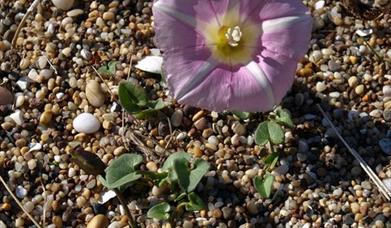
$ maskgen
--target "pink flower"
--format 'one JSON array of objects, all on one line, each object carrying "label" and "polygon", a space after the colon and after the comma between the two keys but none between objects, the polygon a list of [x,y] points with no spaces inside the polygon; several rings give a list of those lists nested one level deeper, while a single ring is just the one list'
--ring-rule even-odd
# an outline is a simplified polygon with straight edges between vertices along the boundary
[{"label": "pink flower", "polygon": [[156,45],[164,52],[164,63],[163,68],[171,94],[180,103],[218,111],[228,110],[243,111],[267,111],[280,102],[293,83],[297,63],[304,55],[308,48],[312,26],[312,19],[306,7],[298,0],[157,0],[153,6],[154,23],[156,34]]}]

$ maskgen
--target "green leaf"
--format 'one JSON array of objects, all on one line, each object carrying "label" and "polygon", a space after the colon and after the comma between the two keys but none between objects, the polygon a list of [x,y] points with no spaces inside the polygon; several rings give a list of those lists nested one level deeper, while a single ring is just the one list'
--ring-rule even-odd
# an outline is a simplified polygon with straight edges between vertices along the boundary
[{"label": "green leaf", "polygon": [[166,178],[167,178],[168,174],[167,172],[160,173],[148,171],[138,171],[139,174],[145,175],[145,176],[150,178],[155,183],[153,184],[158,184],[163,180]]},{"label": "green leaf", "polygon": [[282,127],[274,121],[269,121],[268,124],[268,129],[270,137],[270,141],[274,144],[280,144],[284,142],[284,133]]},{"label": "green leaf", "polygon": [[141,155],[133,154],[123,154],[123,155],[113,161],[110,165],[106,170],[106,178],[105,178],[108,185],[112,188],[116,188],[122,185],[124,185],[140,178],[141,176],[142,175],[136,173],[135,167],[141,163],[143,159]]},{"label": "green leaf", "polygon": [[268,123],[268,121],[267,121],[260,123],[257,128],[255,132],[255,142],[259,145],[265,145],[269,140]]},{"label": "green leaf", "polygon": [[184,158],[174,159],[174,170],[178,178],[178,183],[182,190],[186,192],[191,192],[195,189],[202,178],[207,172],[209,169],[209,163],[201,159],[196,160],[194,164],[194,169],[190,170],[189,166],[189,162]]},{"label": "green leaf", "polygon": [[248,119],[250,117],[250,113],[249,112],[245,112],[233,111],[232,113],[236,116],[243,120]]},{"label": "green leaf", "polygon": [[161,220],[165,220],[169,219],[170,215],[167,213],[169,212],[171,208],[169,204],[165,202],[163,202],[156,205],[149,209],[147,213],[147,217]]},{"label": "green leaf", "polygon": [[273,186],[274,176],[270,174],[266,174],[262,180],[262,178],[258,176],[254,178],[254,185],[258,193],[264,198],[269,198],[271,194],[272,188]]},{"label": "green leaf", "polygon": [[276,120],[278,123],[283,124],[283,125],[291,128],[294,127],[294,124],[291,118],[291,116],[288,110],[287,109],[283,109],[280,107],[278,107],[275,111],[277,115]]},{"label": "green leaf", "polygon": [[279,154],[275,152],[274,152],[271,154],[264,160],[265,164],[269,165],[269,168],[272,169],[273,169],[278,161],[279,157]]},{"label": "green leaf", "polygon": [[208,172],[209,168],[209,163],[206,161],[201,159],[197,159],[194,164],[194,168],[190,173],[190,183],[187,189],[187,192],[191,192],[192,191],[196,188],[198,184],[206,173]]},{"label": "green leaf", "polygon": [[166,171],[170,171],[168,170],[173,169],[174,160],[181,158],[185,158],[188,162],[189,160],[190,162],[191,156],[189,153],[183,152],[176,152],[172,154],[167,158],[162,167],[162,170]]},{"label": "green leaf", "polygon": [[190,184],[190,170],[188,166],[189,163],[185,158],[181,157],[183,158],[178,158],[174,160],[173,164],[173,168],[177,177],[178,183],[182,190],[186,192]]},{"label": "green leaf", "polygon": [[142,111],[144,106],[146,106],[148,102],[148,98],[146,93],[144,89],[139,85],[133,82],[129,81],[122,81],[119,85],[118,90],[118,94],[120,101],[120,103],[125,110],[132,114],[135,113]]},{"label": "green leaf", "polygon": [[205,205],[203,201],[196,193],[192,192],[188,194],[189,203],[187,203],[185,207],[187,211],[199,211],[205,208]]},{"label": "green leaf", "polygon": [[185,198],[187,195],[186,193],[183,193],[179,194],[179,195],[175,197],[174,202],[178,202]]},{"label": "green leaf", "polygon": [[111,61],[106,65],[102,66],[96,70],[100,73],[99,74],[112,76],[115,75],[116,71],[116,63],[117,65],[118,61]]},{"label": "green leaf", "polygon": [[284,139],[284,133],[282,127],[274,121],[264,121],[258,126],[255,132],[255,140],[257,144],[262,145],[266,144],[269,141],[274,144],[278,144],[283,143]]},{"label": "green leaf", "polygon": [[122,186],[124,186],[142,177],[142,175],[138,174],[135,172],[131,173],[130,173],[123,177],[119,179],[114,182],[110,183],[107,183],[109,188],[111,189],[118,188]]}]

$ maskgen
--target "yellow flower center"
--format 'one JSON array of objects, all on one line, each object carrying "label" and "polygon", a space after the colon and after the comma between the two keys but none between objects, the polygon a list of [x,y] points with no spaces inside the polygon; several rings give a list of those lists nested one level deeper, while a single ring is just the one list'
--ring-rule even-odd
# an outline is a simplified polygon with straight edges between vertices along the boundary
[{"label": "yellow flower center", "polygon": [[215,59],[221,63],[233,66],[240,64],[244,65],[250,62],[253,58],[256,48],[260,46],[257,43],[261,33],[261,26],[249,20],[242,22],[239,19],[239,12],[232,10],[221,16],[216,20],[213,20],[206,24],[202,30],[206,41],[206,44]]},{"label": "yellow flower center", "polygon": [[227,40],[229,45],[233,47],[239,46],[238,45],[241,39],[242,33],[239,26],[235,26],[235,27],[228,28],[226,34],[225,32],[225,36]]}]

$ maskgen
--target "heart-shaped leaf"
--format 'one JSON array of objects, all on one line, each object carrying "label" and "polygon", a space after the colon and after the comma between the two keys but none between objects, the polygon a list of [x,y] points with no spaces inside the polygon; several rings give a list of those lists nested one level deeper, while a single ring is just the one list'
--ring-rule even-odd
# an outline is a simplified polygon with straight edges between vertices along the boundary
[{"label": "heart-shaped leaf", "polygon": [[174,161],[174,170],[178,178],[178,183],[182,190],[186,192],[192,192],[196,187],[202,178],[207,172],[209,169],[209,163],[201,159],[196,160],[194,164],[194,167],[191,171],[189,167],[189,162],[184,158],[180,158],[175,160]]},{"label": "heart-shaped leaf", "polygon": [[161,220],[165,220],[169,219],[170,216],[168,212],[169,212],[171,208],[169,204],[165,202],[163,202],[156,205],[149,209],[147,213],[147,217]]},{"label": "heart-shaped leaf", "polygon": [[123,154],[123,155],[113,161],[110,165],[106,170],[106,181],[110,188],[116,188],[122,185],[124,185],[133,181],[136,180],[141,177],[141,175],[136,173],[135,170],[136,166],[140,164],[142,160],[143,159],[141,155],[133,154]]},{"label": "heart-shaped leaf", "polygon": [[260,123],[257,128],[255,132],[255,142],[259,145],[265,145],[269,140],[268,123],[267,121]]},{"label": "heart-shaped leaf", "polygon": [[118,61],[110,61],[107,65],[103,66],[102,66],[97,70],[100,74],[104,75],[108,75],[110,76],[115,75],[116,71],[116,63],[117,65]]},{"label": "heart-shaped leaf", "polygon": [[190,183],[187,189],[187,192],[191,192],[192,191],[196,188],[198,184],[206,173],[208,172],[209,168],[209,163],[206,161],[201,159],[197,159],[194,164],[194,168],[190,173]]},{"label": "heart-shaped leaf", "polygon": [[167,171],[171,169],[173,169],[174,162],[175,160],[180,158],[184,158],[188,161],[190,161],[191,157],[192,156],[188,153],[184,152],[176,152],[172,154],[167,158],[162,167],[162,170]]},{"label": "heart-shaped leaf", "polygon": [[118,90],[118,94],[122,107],[127,111],[132,114],[133,113],[137,113],[143,110],[143,106],[144,108],[146,106],[148,102],[148,98],[146,93],[144,89],[139,85],[133,82],[129,81],[122,81],[119,85]]},{"label": "heart-shaped leaf", "polygon": [[188,194],[188,197],[189,203],[185,204],[187,205],[185,206],[187,211],[199,211],[205,208],[205,205],[203,201],[196,193],[192,192]]},{"label": "heart-shaped leaf", "polygon": [[138,174],[135,172],[131,173],[130,173],[123,177],[112,183],[105,182],[107,183],[107,186],[105,186],[111,189],[118,188],[125,186],[130,183],[142,177],[142,175]]},{"label": "heart-shaped leaf", "polygon": [[272,188],[273,186],[274,176],[270,174],[267,174],[263,177],[265,178],[262,178],[258,176],[254,178],[254,185],[258,193],[264,198],[269,198],[271,194]]},{"label": "heart-shaped leaf", "polygon": [[173,168],[177,178],[178,183],[182,190],[186,192],[190,184],[190,173],[189,162],[184,158],[178,158],[174,160],[173,164]]},{"label": "heart-shaped leaf", "polygon": [[276,120],[279,123],[291,128],[294,127],[293,120],[292,122],[291,116],[288,110],[284,109],[283,109],[280,107],[278,107],[275,111],[277,115]]},{"label": "heart-shaped leaf", "polygon": [[284,133],[282,127],[274,121],[265,121],[260,124],[259,125],[255,132],[255,140],[257,144],[262,145],[266,144],[269,141],[274,144],[279,144],[283,142],[284,140]]}]

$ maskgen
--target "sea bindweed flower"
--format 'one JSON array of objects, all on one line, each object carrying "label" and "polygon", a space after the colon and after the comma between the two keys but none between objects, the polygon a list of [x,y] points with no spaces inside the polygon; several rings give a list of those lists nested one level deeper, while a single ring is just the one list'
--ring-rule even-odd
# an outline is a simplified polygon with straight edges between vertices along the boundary
[{"label": "sea bindweed flower", "polygon": [[267,111],[280,102],[293,83],[297,62],[305,55],[309,44],[312,26],[312,19],[306,7],[298,0],[157,0],[153,6],[156,45],[163,51],[164,62],[163,68],[170,91],[174,98],[180,103],[204,108],[216,111],[230,110],[241,111]]}]

